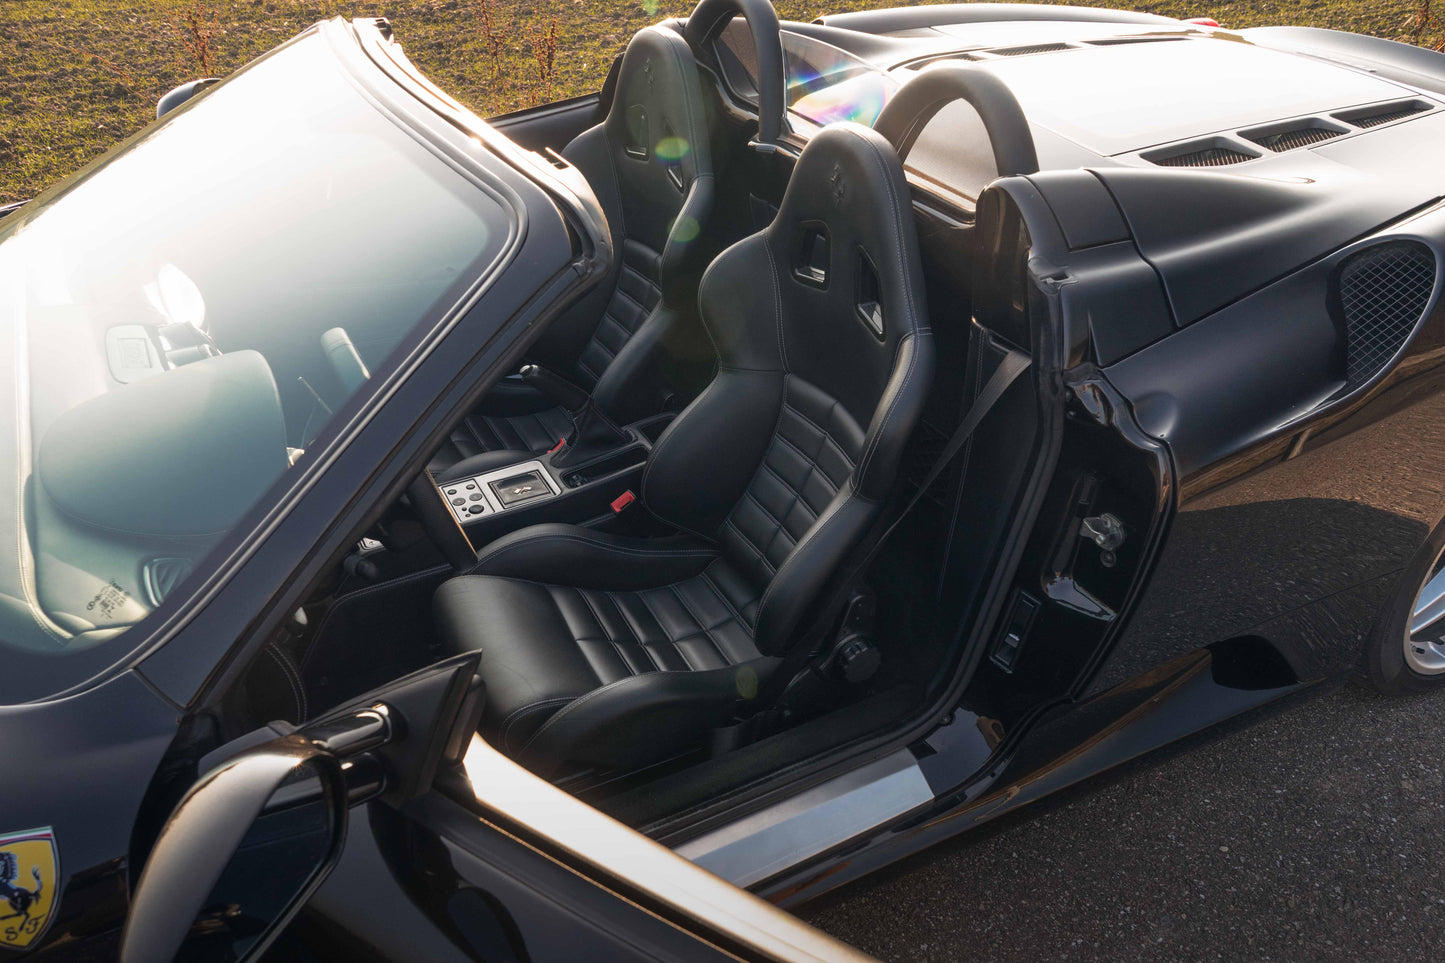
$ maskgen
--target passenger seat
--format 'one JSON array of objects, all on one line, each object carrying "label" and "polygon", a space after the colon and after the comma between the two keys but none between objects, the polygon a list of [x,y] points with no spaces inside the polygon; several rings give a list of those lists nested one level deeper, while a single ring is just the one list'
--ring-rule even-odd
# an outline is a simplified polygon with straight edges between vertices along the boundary
[{"label": "passenger seat", "polygon": [[[605,120],[568,143],[562,155],[587,177],[608,219],[615,252],[611,273],[591,292],[552,323],[528,352],[529,359],[590,393],[597,408],[616,424],[627,424],[663,410],[670,395],[703,387],[712,365],[712,355],[696,318],[697,280],[702,267],[694,253],[713,209],[714,181],[709,124],[697,65],[687,41],[674,30],[656,26],[643,29],[630,41],[619,70],[615,96]],[[525,382],[510,377],[493,389],[455,430],[429,466],[441,478],[472,474],[465,460],[499,449],[534,454],[554,447],[573,427],[568,412]]]}]

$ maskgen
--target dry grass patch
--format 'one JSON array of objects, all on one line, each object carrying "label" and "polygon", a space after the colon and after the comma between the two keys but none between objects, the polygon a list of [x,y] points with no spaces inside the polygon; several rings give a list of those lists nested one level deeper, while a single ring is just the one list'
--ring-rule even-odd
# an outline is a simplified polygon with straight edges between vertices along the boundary
[{"label": "dry grass patch", "polygon": [[[410,57],[439,85],[484,116],[597,89],[612,59],[640,26],[671,16],[685,16],[692,4],[683,0],[228,0],[0,0],[0,202],[28,198],[150,122],[158,96],[180,83],[204,75],[225,75],[319,19],[335,16],[388,16]],[[1284,0],[1251,3],[1120,2],[1118,6],[1176,16],[1212,16],[1230,27],[1287,24],[1324,26],[1404,40],[1445,41],[1445,28],[1428,7],[1413,0]],[[783,18],[804,20],[829,12],[900,4],[893,2],[778,0]]]}]

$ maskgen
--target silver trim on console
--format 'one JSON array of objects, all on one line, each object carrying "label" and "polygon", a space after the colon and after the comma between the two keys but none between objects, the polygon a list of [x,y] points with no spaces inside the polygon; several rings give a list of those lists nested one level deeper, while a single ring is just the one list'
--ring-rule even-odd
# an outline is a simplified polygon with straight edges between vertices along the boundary
[{"label": "silver trim on console", "polygon": [[[487,517],[512,509],[536,503],[529,501],[511,506],[501,505],[489,484],[512,476],[535,472],[544,479],[550,490],[549,498],[562,494],[562,487],[540,460],[529,460],[497,470],[437,485],[443,497],[461,524]],[[482,511],[472,511],[474,506],[480,506]]]}]

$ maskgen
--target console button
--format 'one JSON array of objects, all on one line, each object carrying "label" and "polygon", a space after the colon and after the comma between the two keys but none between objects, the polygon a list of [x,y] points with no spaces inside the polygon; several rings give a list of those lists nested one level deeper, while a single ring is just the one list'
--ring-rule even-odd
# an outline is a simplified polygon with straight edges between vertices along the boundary
[{"label": "console button", "polygon": [[534,470],[499,480],[490,482],[490,486],[504,509],[521,503],[551,496],[551,490],[539,472]]}]

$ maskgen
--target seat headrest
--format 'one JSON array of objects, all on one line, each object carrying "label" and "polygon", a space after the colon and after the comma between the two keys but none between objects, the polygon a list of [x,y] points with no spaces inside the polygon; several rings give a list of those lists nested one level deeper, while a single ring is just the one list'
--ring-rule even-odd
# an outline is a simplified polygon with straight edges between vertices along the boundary
[{"label": "seat headrest", "polygon": [[[928,327],[923,278],[909,190],[900,161],[887,141],[871,129],[852,123],[830,125],[814,136],[800,156],[775,219],[765,231],[734,246],[714,263],[704,284],[704,311],[724,364],[739,368],[780,369],[808,380],[839,400],[856,420],[866,425],[888,381],[900,340]],[[778,328],[771,338],[757,326]]]},{"label": "seat headrest", "polygon": [[618,174],[626,234],[661,253],[697,179],[712,176],[713,168],[706,111],[697,64],[685,39],[670,29],[655,26],[642,29],[630,41],[620,66],[614,99],[603,125]]}]

